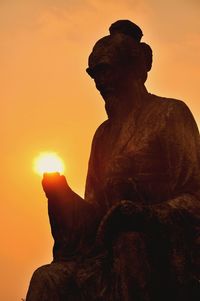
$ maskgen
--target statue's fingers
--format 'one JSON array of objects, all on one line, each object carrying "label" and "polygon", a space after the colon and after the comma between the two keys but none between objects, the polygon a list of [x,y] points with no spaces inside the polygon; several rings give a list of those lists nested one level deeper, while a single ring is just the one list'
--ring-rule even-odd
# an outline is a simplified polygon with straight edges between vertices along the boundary
[{"label": "statue's fingers", "polygon": [[65,176],[63,175],[61,175],[60,178],[60,183],[63,188],[67,188],[65,187],[69,188],[69,186]]}]

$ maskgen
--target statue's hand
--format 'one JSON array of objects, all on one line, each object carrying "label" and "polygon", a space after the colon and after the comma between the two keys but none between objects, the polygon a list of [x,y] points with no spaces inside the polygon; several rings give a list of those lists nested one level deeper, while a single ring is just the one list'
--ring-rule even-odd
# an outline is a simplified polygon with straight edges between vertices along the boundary
[{"label": "statue's hand", "polygon": [[119,232],[132,231],[140,231],[144,229],[147,219],[148,221],[149,212],[148,208],[141,204],[138,204],[134,202],[125,200],[119,202],[111,208],[102,220],[98,229],[97,236],[97,242],[100,244],[104,244],[109,245],[118,234]]},{"label": "statue's hand", "polygon": [[99,226],[97,234],[97,243],[102,244],[110,245],[115,238],[120,233],[118,232],[135,231],[144,232],[151,235],[160,235],[167,232],[174,228],[174,225],[184,227],[184,225],[188,225],[188,216],[186,210],[181,208],[177,208],[166,202],[150,205],[146,205],[130,201],[124,200],[119,202],[111,208],[102,220]]},{"label": "statue's hand", "polygon": [[43,175],[42,186],[47,198],[58,198],[63,197],[65,196],[67,192],[71,191],[71,190],[68,184],[64,175],[60,175],[59,173],[46,173]]}]

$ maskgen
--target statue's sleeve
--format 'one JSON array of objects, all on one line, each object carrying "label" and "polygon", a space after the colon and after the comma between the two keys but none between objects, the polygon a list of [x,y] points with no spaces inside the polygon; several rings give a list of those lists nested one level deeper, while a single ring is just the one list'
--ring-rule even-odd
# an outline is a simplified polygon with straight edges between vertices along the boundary
[{"label": "statue's sleeve", "polygon": [[187,237],[186,241],[191,243],[191,260],[194,273],[200,277],[200,256],[199,252],[200,248],[200,143],[199,132],[195,121],[188,107],[182,102],[177,102],[168,114],[166,126],[163,132],[163,142],[166,149],[168,163],[170,174],[170,179],[171,193],[172,197],[168,200],[159,204],[154,204],[154,208],[161,220],[167,225],[171,226],[176,234],[177,224],[182,229]]},{"label": "statue's sleeve", "polygon": [[200,141],[199,132],[195,121],[190,111],[186,105],[182,102],[178,102],[171,110],[168,114],[167,122],[166,127],[164,133],[165,146],[167,155],[169,170],[171,175],[171,189],[172,193],[178,191],[182,192],[186,192],[197,195],[199,193],[200,187],[199,177],[200,175]]},{"label": "statue's sleeve", "polygon": [[56,199],[55,196],[53,199],[49,198],[48,201],[48,211],[50,222],[52,235],[54,239],[54,243],[53,252],[54,261],[60,261],[65,260],[74,256],[74,255],[82,253],[86,251],[91,243],[94,235],[93,232],[96,226],[96,212],[94,207],[83,199],[81,197],[71,190],[71,191],[67,193],[66,197]]},{"label": "statue's sleeve", "polygon": [[73,256],[77,253],[82,253],[88,249],[93,242],[99,222],[101,218],[101,209],[99,205],[99,201],[102,197],[101,186],[98,179],[97,172],[96,159],[97,143],[101,130],[101,126],[96,132],[92,143],[92,147],[90,156],[86,186],[85,198],[83,199],[70,189],[68,191],[63,197],[57,199],[53,198],[48,200],[48,210],[52,233],[55,242],[53,252],[54,256],[54,260],[64,260],[69,257]]},{"label": "statue's sleeve", "polygon": [[[162,134],[162,137],[167,156],[170,179],[170,188],[173,199],[169,201],[171,205],[185,208],[190,212],[194,214],[197,209],[200,205],[200,141],[199,132],[195,121],[188,107],[182,102],[177,102],[168,113],[166,126]],[[183,201],[178,201],[180,196]]]}]

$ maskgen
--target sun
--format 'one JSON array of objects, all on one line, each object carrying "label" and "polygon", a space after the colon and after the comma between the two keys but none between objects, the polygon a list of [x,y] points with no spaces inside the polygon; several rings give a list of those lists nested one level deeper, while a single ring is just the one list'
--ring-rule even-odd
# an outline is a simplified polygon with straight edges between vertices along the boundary
[{"label": "sun", "polygon": [[36,173],[40,175],[42,175],[45,173],[52,173],[56,172],[63,173],[65,168],[64,164],[61,158],[54,152],[42,152],[36,157],[33,164],[33,168]]}]

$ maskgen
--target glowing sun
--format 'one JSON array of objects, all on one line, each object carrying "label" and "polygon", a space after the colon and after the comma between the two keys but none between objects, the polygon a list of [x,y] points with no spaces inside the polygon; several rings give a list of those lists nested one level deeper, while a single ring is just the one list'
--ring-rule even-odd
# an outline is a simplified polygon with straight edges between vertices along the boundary
[{"label": "glowing sun", "polygon": [[45,173],[52,173],[56,172],[63,173],[65,168],[64,164],[62,160],[56,153],[52,152],[42,152],[44,153],[40,153],[38,157],[35,158],[33,167],[35,172],[39,174],[39,175],[43,175]]}]

